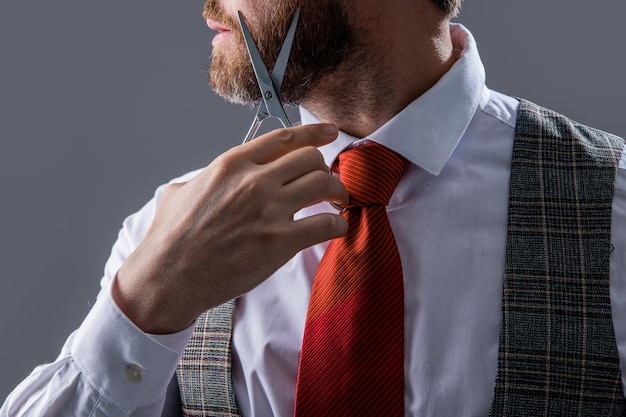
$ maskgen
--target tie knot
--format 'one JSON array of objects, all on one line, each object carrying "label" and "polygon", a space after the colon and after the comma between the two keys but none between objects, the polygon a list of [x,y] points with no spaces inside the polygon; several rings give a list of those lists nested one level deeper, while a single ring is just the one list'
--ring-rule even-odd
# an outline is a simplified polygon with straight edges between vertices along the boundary
[{"label": "tie knot", "polygon": [[408,161],[393,151],[377,143],[372,143],[342,152],[339,156],[336,170],[339,174],[341,180],[350,196],[349,206],[380,204],[386,206],[399,182],[408,167]]}]

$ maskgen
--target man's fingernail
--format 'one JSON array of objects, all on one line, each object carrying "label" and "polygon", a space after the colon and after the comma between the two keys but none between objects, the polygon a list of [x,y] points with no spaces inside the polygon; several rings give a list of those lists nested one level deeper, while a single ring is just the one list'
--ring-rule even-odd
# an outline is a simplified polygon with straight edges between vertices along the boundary
[{"label": "man's fingernail", "polygon": [[327,134],[329,136],[333,136],[337,135],[338,131],[337,126],[333,124],[324,124],[323,126],[322,124],[322,129],[326,135]]}]

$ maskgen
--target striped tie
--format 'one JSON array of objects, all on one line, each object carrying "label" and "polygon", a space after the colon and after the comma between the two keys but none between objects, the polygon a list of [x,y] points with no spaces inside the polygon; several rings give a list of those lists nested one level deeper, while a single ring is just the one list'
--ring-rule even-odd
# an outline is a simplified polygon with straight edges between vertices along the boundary
[{"label": "striped tie", "polygon": [[407,161],[392,151],[376,143],[372,143],[340,153],[337,171],[350,196],[350,203],[343,214],[348,222],[348,234],[331,242],[320,263],[313,286],[306,321],[297,385],[295,417],[344,416],[404,416],[404,295],[401,263],[394,237],[386,213],[386,207],[392,194],[408,166]]}]

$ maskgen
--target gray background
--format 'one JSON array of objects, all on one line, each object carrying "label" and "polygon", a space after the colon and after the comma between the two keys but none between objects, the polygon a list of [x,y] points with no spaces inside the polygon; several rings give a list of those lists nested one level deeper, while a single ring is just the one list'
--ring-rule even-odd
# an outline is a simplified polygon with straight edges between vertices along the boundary
[{"label": "gray background", "polygon": [[[208,163],[213,157],[241,141],[253,113],[225,103],[211,93],[203,70],[210,52],[211,34],[200,17],[202,0],[141,2],[116,0],[98,3],[81,0],[1,0],[0,5],[0,313],[0,402],[36,364],[54,359],[68,334],[80,324],[97,292],[102,268],[123,219],[150,198],[155,187],[172,177]],[[623,0],[573,1],[569,0],[467,1],[458,20],[470,28],[477,39],[491,88],[549,106],[583,122],[625,136],[626,120],[622,98],[626,92],[622,76],[626,62],[621,27],[626,6]]]}]

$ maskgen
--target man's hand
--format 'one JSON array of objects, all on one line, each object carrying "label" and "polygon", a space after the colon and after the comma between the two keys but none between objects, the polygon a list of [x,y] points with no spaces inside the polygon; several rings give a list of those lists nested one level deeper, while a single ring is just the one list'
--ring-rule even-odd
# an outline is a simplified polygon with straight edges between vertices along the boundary
[{"label": "man's hand", "polygon": [[321,155],[316,148],[333,141],[338,134],[335,125],[306,125],[271,132],[243,145],[234,148],[218,157],[196,177],[187,183],[170,185],[166,188],[152,224],[143,241],[129,257],[119,271],[113,287],[113,297],[125,314],[144,331],[150,333],[172,333],[187,327],[204,311],[250,291],[266,279],[299,251],[307,247],[345,234],[348,225],[340,215],[322,214],[294,221],[293,214],[307,206],[324,201],[347,204],[348,194],[338,179],[330,175]]}]

